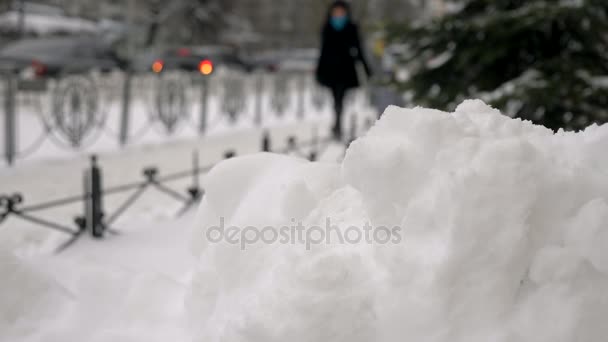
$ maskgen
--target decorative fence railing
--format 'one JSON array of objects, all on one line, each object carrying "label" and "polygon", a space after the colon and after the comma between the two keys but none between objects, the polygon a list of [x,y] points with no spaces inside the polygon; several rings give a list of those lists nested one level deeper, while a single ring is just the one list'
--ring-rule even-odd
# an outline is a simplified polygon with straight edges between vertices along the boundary
[{"label": "decorative fence railing", "polygon": [[185,131],[191,136],[204,135],[219,125],[227,127],[238,125],[265,126],[269,121],[283,120],[289,116],[296,120],[303,120],[305,116],[329,112],[329,100],[326,93],[316,86],[311,74],[302,72],[264,73],[250,73],[225,72],[208,76],[179,72],[167,72],[160,74],[130,74],[124,73],[71,75],[48,81],[41,87],[34,89],[26,87],[16,76],[4,75],[0,81],[0,102],[5,115],[0,125],[0,131],[4,138],[1,143],[0,159],[10,165],[43,149],[91,150],[91,145],[109,145],[123,146],[147,139],[152,135],[159,136],[181,135]]},{"label": "decorative fence railing", "polygon": [[[8,195],[0,193],[0,226],[10,218],[27,221],[43,228],[51,229],[66,234],[69,238],[57,248],[57,252],[63,251],[88,232],[93,238],[100,239],[107,234],[121,234],[118,230],[113,228],[113,224],[149,189],[155,189],[182,203],[182,208],[175,214],[178,216],[184,213],[202,198],[204,191],[199,180],[200,176],[211,169],[213,165],[199,165],[198,151],[194,151],[190,169],[162,176],[157,168],[151,167],[142,170],[142,180],[126,184],[103,188],[103,168],[95,155],[90,158],[90,166],[84,171],[82,192],[76,195],[30,205],[26,204],[26,199],[20,192]],[[260,145],[260,150],[295,155],[316,161],[332,143],[332,139],[320,138],[315,134],[309,141],[298,142],[295,136],[288,137],[286,144],[281,147],[273,148],[270,136],[268,132],[263,135]],[[82,203],[82,212],[73,218],[58,222],[44,218],[38,214],[43,211],[72,205]],[[112,196],[118,194],[129,194],[113,211],[108,212],[104,204],[108,196]],[[177,190],[168,185],[171,181],[191,179],[189,186],[184,190]],[[355,137],[356,127],[352,127],[350,136],[344,147],[348,145]],[[235,156],[234,150],[225,150],[224,158],[231,158]]]}]

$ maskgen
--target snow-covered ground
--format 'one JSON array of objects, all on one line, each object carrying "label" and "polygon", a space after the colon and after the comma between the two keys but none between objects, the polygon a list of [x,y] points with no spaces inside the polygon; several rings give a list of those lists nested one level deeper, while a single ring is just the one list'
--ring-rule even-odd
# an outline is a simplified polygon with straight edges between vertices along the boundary
[{"label": "snow-covered ground", "polygon": [[[67,237],[63,234],[11,217],[0,225],[0,270],[5,288],[0,297],[0,340],[29,341],[188,341],[188,331],[183,306],[196,260],[190,248],[194,228],[191,211],[180,217],[175,216],[183,204],[151,189],[112,227],[121,235],[109,235],[104,241],[96,241],[84,236],[69,249],[59,254],[52,253]],[[161,175],[186,170],[191,167],[193,150],[198,152],[201,166],[210,165],[222,160],[226,151],[233,151],[240,155],[260,151],[263,131],[270,131],[272,148],[285,148],[288,137],[294,136],[300,141],[309,141],[314,134],[326,135],[328,120],[324,121],[278,123],[262,128],[251,127],[227,131],[202,138],[184,139],[162,144],[138,145],[121,150],[107,150],[100,157],[106,187],[141,180],[141,170],[148,166],[159,166]],[[22,192],[28,205],[81,193],[83,172],[89,162],[86,154],[74,154],[58,159],[36,160],[11,168],[0,169],[0,189],[3,194]],[[39,212],[44,219],[67,224],[82,211],[82,203]],[[113,211],[130,193],[106,197],[106,211]],[[321,156],[326,160],[336,160],[342,157],[343,147],[333,145]],[[172,188],[184,191],[190,184],[190,179],[169,183]],[[362,118],[374,115],[368,110],[354,110]]]},{"label": "snow-covered ground", "polygon": [[[103,172],[104,187],[111,187],[143,180],[142,172],[145,167],[158,167],[161,176],[186,171],[192,168],[193,153],[198,153],[200,167],[212,165],[222,160],[227,151],[232,151],[239,155],[254,153],[261,150],[263,131],[258,128],[199,139],[139,147],[105,153],[98,156]],[[30,205],[56,199],[82,194],[84,172],[90,165],[88,155],[81,155],[68,160],[42,161],[0,170],[0,188],[2,194],[23,193],[26,204]],[[22,248],[31,244],[12,240],[25,239],[36,245],[45,242],[55,246],[65,236],[15,219],[10,219],[0,225],[0,241],[10,239],[10,245]],[[318,129],[322,135],[327,127],[314,124],[299,123],[294,125],[276,126],[269,130],[273,149],[285,148],[288,137],[295,136],[300,141],[309,141]],[[134,210],[152,210],[156,207],[174,206],[174,212],[177,212],[180,204],[168,197],[151,190],[136,205]],[[82,213],[82,203],[41,211],[40,215],[45,218],[69,224],[74,216]],[[106,199],[107,212],[112,212],[131,193],[127,193],[110,196]],[[191,183],[191,178],[169,183],[171,187],[184,192]],[[332,147],[323,157],[335,160],[344,152],[337,147]],[[12,232],[29,232],[32,234],[9,234]],[[120,220],[117,225],[122,226]]]},{"label": "snow-covered ground", "polygon": [[0,295],[0,341],[89,341],[93,342],[118,341],[189,341],[183,306],[195,261],[189,248],[189,241],[192,236],[191,213],[177,220],[157,208],[146,214],[134,215],[123,223],[128,227],[120,236],[112,236],[101,242],[84,239],[62,254],[42,256],[36,258],[18,259],[4,251],[0,252],[0,265],[4,289]]},{"label": "snow-covered ground", "polygon": [[[188,333],[183,308],[183,304],[195,264],[190,247],[193,231],[193,210],[180,217],[175,216],[183,204],[152,189],[141,197],[125,216],[111,226],[120,235],[110,235],[101,242],[85,236],[67,250],[59,254],[52,253],[58,245],[67,239],[66,235],[10,216],[0,226],[0,271],[6,286],[0,299],[0,340],[27,341],[186,341]],[[272,149],[284,149],[290,136],[296,137],[297,141],[310,141],[313,136],[326,137],[331,118],[327,115],[314,113],[299,121],[293,114],[289,119],[266,119],[262,128],[247,123],[237,128],[228,125],[202,137],[195,133],[166,140],[155,138],[120,149],[114,144],[91,149],[99,154],[99,161],[104,173],[104,188],[141,180],[143,167],[158,166],[161,175],[191,169],[193,152],[198,154],[200,166],[212,165],[223,159],[226,151],[233,151],[240,155],[258,152],[261,148],[263,132],[270,132]],[[58,154],[48,151],[12,167],[0,168],[0,194],[22,193],[28,205],[82,193],[83,171],[89,166],[89,151]],[[43,218],[69,226],[74,216],[82,213],[82,202],[36,213]],[[356,116],[360,123],[375,116],[357,95],[347,114]],[[105,198],[106,212],[112,212],[129,196],[129,192]],[[320,158],[333,161],[343,158],[343,147],[336,145],[327,149]],[[191,184],[190,178],[167,184],[182,192]],[[14,295],[18,288],[22,295]]]},{"label": "snow-covered ground", "polygon": [[[350,146],[343,161],[336,162],[340,150],[318,163],[272,154],[254,154],[222,162],[203,178],[206,194],[195,220],[193,211],[175,220],[178,204],[154,195],[143,200],[115,228],[122,233],[98,242],[85,238],[58,256],[47,252],[42,232],[20,226],[4,227],[0,234],[0,274],[4,275],[0,303],[0,340],[21,341],[320,341],[535,342],[602,342],[608,334],[604,319],[608,313],[608,231],[605,224],[608,216],[605,146],[608,140],[608,127],[591,127],[583,133],[558,133],[504,116],[479,101],[466,101],[453,113],[422,109],[404,110],[392,106],[368,133]],[[110,183],[136,176],[135,169],[149,161],[166,162],[169,169],[188,162],[192,145],[180,143],[102,157]],[[47,170],[29,165],[26,172],[2,170],[4,175],[34,189],[45,183],[47,195],[79,178],[79,173],[63,167],[65,160]],[[255,151],[260,133],[215,137],[191,144],[207,147],[200,154],[219,161],[227,141],[243,146],[239,154]],[[331,242],[319,237],[329,218],[333,225]],[[270,239],[266,233],[280,231],[293,239]],[[237,234],[216,235],[220,222]],[[296,223],[303,224],[303,239],[294,237]],[[278,127],[274,134],[290,135],[289,130],[302,128]],[[84,160],[74,160],[70,169],[86,166]],[[373,238],[368,241],[366,225],[370,226]]]}]

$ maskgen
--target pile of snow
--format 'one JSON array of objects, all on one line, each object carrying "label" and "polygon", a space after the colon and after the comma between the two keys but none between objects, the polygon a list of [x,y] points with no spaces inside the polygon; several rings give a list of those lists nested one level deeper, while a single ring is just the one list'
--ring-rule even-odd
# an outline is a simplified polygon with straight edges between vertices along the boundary
[{"label": "pile of snow", "polygon": [[[581,133],[557,133],[506,117],[478,101],[466,101],[453,114],[424,109],[403,110],[392,106],[366,136],[352,143],[342,164],[318,163],[273,154],[259,154],[223,161],[206,178],[206,195],[194,228],[184,220],[172,222],[170,229],[149,214],[124,224],[140,226],[101,243],[83,240],[64,253],[40,258],[16,257],[8,244],[0,244],[0,341],[184,341],[227,342],[290,341],[557,342],[604,342],[608,329],[603,321],[608,313],[608,228],[608,187],[606,150],[608,127],[592,127]],[[334,233],[346,233],[352,227],[389,227],[396,240],[374,235],[373,244],[365,240],[325,243],[312,227],[324,227],[330,218]],[[227,233],[232,227],[290,234],[301,220],[306,243],[290,239],[264,243],[243,233],[240,244],[230,240],[241,235]],[[197,260],[183,247],[192,242]],[[222,222],[225,236],[216,242]]]},{"label": "pile of snow", "polygon": [[[293,341],[407,341],[460,342],[513,341],[556,342],[601,342],[608,336],[608,326],[603,322],[608,311],[608,171],[608,127],[591,127],[580,133],[553,132],[503,115],[479,101],[466,101],[452,113],[419,108],[408,110],[391,106],[366,136],[352,143],[342,164],[313,163],[277,155],[262,154],[225,161],[216,167],[206,179],[207,192],[198,217],[194,248],[199,260],[186,304],[196,341]],[[351,226],[400,227],[400,238],[387,243],[317,243],[310,245],[287,243],[243,243],[215,242],[221,220],[225,227],[284,227],[302,221],[304,227],[323,226],[328,218],[343,231]]]}]

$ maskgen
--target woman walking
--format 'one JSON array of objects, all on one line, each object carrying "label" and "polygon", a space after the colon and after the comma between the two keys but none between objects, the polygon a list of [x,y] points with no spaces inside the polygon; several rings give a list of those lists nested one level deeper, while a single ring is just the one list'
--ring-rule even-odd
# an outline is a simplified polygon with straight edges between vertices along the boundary
[{"label": "woman walking", "polygon": [[348,90],[358,87],[360,83],[357,73],[357,64],[361,63],[368,77],[372,74],[361,47],[358,25],[352,20],[350,6],[346,1],[335,1],[330,7],[327,19],[322,29],[321,42],[321,51],[316,72],[317,81],[322,85],[329,88],[333,94],[335,116],[334,125],[332,131],[335,140],[342,140],[342,116],[344,108],[344,100]]}]

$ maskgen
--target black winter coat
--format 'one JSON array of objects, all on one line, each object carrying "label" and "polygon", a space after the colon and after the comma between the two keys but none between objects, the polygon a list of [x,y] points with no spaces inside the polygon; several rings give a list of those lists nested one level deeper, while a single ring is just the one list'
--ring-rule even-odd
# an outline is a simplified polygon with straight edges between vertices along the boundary
[{"label": "black winter coat", "polygon": [[323,29],[321,40],[322,40],[320,57],[318,63],[316,74],[317,81],[322,85],[331,88],[342,87],[347,88],[355,88],[359,86],[360,82],[358,78],[356,66],[357,62],[361,62],[368,76],[371,74],[369,67],[365,59],[363,51],[361,47],[359,31],[356,24],[350,22],[343,30],[337,31],[327,23]]}]

